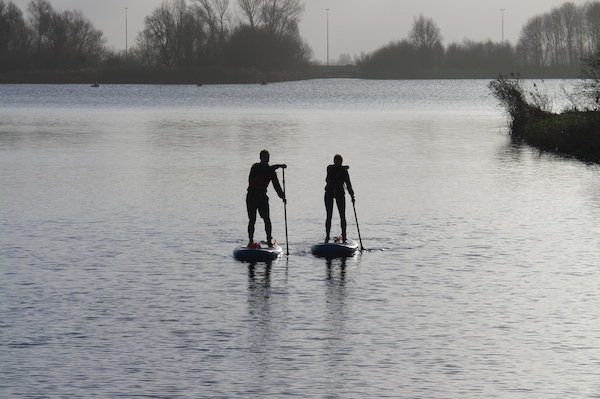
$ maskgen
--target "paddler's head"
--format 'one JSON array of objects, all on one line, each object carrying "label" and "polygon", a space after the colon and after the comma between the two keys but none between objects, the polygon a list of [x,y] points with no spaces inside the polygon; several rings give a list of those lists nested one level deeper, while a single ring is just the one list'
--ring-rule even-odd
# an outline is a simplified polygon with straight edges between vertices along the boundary
[{"label": "paddler's head", "polygon": [[341,155],[340,154],[336,154],[334,157],[334,164],[340,166],[342,165],[343,159]]},{"label": "paddler's head", "polygon": [[266,150],[262,150],[260,153],[260,157],[261,163],[266,164],[268,164],[270,159],[270,155],[268,151]]}]

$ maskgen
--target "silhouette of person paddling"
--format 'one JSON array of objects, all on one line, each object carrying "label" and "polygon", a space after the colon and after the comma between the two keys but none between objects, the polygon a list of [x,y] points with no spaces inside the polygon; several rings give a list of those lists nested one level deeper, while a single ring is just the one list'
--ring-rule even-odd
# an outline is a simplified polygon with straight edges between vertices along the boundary
[{"label": "silhouette of person paddling", "polygon": [[324,199],[326,211],[326,224],[325,222],[326,234],[325,243],[329,242],[330,238],[331,223],[333,212],[333,204],[335,199],[339,213],[342,233],[342,239],[344,243],[347,241],[346,230],[347,224],[345,214],[345,192],[344,185],[345,185],[351,197],[352,202],[355,202],[354,193],[350,180],[348,172],[349,166],[342,166],[343,159],[341,155],[337,154],[334,157],[334,164],[327,167],[326,183]]},{"label": "silhouette of person paddling", "polygon": [[267,192],[268,185],[272,182],[275,190],[281,199],[286,202],[285,194],[282,189],[275,171],[279,168],[287,168],[286,164],[269,165],[270,155],[267,150],[260,151],[260,162],[252,165],[248,178],[249,182],[246,199],[246,203],[249,220],[248,227],[248,234],[249,240],[248,247],[252,247],[254,243],[253,239],[254,235],[257,211],[263,220],[265,225],[266,236],[268,245],[272,247],[274,243],[272,237],[272,227],[270,218],[269,203]]}]

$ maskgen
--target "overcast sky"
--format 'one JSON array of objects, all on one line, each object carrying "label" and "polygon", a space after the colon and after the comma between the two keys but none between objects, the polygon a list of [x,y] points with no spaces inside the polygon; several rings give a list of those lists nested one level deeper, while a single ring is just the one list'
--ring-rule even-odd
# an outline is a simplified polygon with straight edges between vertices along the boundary
[{"label": "overcast sky", "polygon": [[[327,33],[327,13],[325,9],[329,8],[329,30],[330,60],[336,60],[342,52],[354,56],[363,52],[368,53],[392,41],[406,38],[415,18],[421,14],[434,20],[439,26],[445,45],[454,42],[461,42],[466,38],[477,41],[491,40],[500,42],[502,35],[502,14],[504,14],[504,38],[515,45],[522,26],[529,18],[549,11],[553,8],[564,4],[567,0],[304,0],[305,9],[300,26],[300,33],[313,50],[313,58],[320,61],[326,61]],[[118,50],[125,48],[125,9],[127,6],[128,33],[129,45],[133,44],[138,32],[143,28],[144,17],[150,14],[164,0],[50,0],[57,11],[79,9],[106,35],[108,46]],[[29,0],[11,0],[25,12]],[[578,5],[584,5],[588,0],[570,0]]]}]

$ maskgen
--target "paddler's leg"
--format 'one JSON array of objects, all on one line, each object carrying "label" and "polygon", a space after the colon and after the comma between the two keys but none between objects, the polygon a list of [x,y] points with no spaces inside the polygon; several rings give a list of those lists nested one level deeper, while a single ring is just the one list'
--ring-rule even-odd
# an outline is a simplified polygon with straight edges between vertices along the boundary
[{"label": "paddler's leg", "polygon": [[336,197],[336,202],[338,209],[340,217],[341,226],[342,234],[342,239],[344,243],[347,241],[346,231],[347,225],[345,214],[345,195],[344,195]]},{"label": "paddler's leg", "polygon": [[330,236],[331,225],[333,210],[333,197],[326,194],[325,193],[324,200],[326,211],[326,223],[325,221],[326,234],[325,243],[329,242]]},{"label": "paddler's leg", "polygon": [[268,196],[261,198],[261,200],[258,209],[259,214],[264,221],[266,237],[266,241],[270,247],[272,244],[272,225],[270,219],[270,214]]},{"label": "paddler's leg", "polygon": [[257,201],[248,194],[247,195],[246,199],[247,211],[249,220],[248,225],[248,230],[249,244],[253,243],[253,236],[255,228],[256,217],[257,205]]}]

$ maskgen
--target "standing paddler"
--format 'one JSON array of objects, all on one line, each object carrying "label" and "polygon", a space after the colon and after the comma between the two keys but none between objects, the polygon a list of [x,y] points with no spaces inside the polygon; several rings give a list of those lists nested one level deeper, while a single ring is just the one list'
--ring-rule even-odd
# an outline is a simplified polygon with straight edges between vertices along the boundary
[{"label": "standing paddler", "polygon": [[325,225],[326,231],[325,243],[329,242],[330,238],[331,223],[333,211],[333,204],[335,199],[339,213],[342,233],[342,239],[344,243],[347,241],[346,230],[347,224],[345,214],[345,192],[344,185],[345,185],[351,197],[352,202],[355,201],[353,189],[350,180],[348,172],[349,167],[342,165],[343,159],[341,155],[337,154],[334,157],[334,164],[327,167],[327,173],[324,199],[326,211],[326,221]]},{"label": "standing paddler", "polygon": [[249,220],[248,227],[249,247],[253,245],[254,241],[254,234],[257,210],[263,220],[265,225],[266,241],[270,247],[274,245],[272,234],[272,227],[270,218],[269,201],[267,194],[268,185],[272,182],[275,190],[280,198],[286,203],[285,193],[282,189],[275,171],[279,168],[287,168],[286,164],[269,165],[270,155],[267,150],[260,151],[260,162],[252,165],[248,179],[249,183],[247,191],[246,203]]}]

